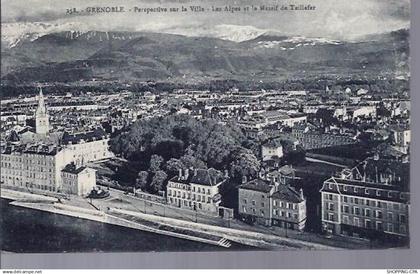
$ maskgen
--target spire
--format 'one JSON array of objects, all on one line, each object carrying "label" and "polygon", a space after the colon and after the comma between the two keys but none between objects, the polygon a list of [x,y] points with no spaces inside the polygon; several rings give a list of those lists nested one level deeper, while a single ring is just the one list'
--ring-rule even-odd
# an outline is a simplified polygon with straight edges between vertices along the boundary
[{"label": "spire", "polygon": [[39,90],[38,101],[38,106],[36,112],[37,115],[42,114],[46,114],[46,108],[43,94],[42,89],[43,88],[39,87],[40,92]]},{"label": "spire", "polygon": [[41,134],[48,134],[49,130],[49,119],[46,108],[43,94],[42,89],[43,88],[39,87],[38,104],[35,114],[36,132],[36,133]]}]

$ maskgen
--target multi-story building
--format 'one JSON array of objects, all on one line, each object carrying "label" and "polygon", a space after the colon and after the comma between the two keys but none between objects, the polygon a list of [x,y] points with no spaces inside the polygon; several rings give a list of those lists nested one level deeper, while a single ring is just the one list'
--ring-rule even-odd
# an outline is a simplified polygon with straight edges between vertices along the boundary
[{"label": "multi-story building", "polygon": [[219,187],[226,181],[226,177],[221,172],[214,169],[187,169],[183,170],[179,170],[179,174],[168,181],[167,190],[167,201],[170,205],[182,208],[215,214],[217,214],[221,199],[221,195],[219,192]]},{"label": "multi-story building", "polygon": [[281,143],[281,140],[277,138],[278,139],[270,139],[263,143],[261,147],[261,152],[262,160],[264,161],[275,160],[279,160],[282,156],[283,158],[283,147]]},{"label": "multi-story building", "polygon": [[279,183],[283,180],[274,180],[270,181],[258,178],[243,184],[239,188],[239,214],[242,220],[249,222],[256,222],[263,225],[270,226],[276,226],[298,230],[304,230],[306,219],[306,200],[303,195],[302,191],[299,192],[287,184]]},{"label": "multi-story building", "polygon": [[324,230],[339,234],[344,234],[356,236],[368,236],[380,233],[391,234],[401,236],[408,236],[408,221],[410,204],[409,191],[409,163],[405,163],[398,161],[375,158],[369,158],[352,169],[343,171],[340,177],[332,177],[326,180],[321,190],[322,200],[322,222]]},{"label": "multi-story building", "polygon": [[17,146],[9,145],[1,148],[1,182],[9,186],[22,189],[55,192],[59,192],[78,195],[85,195],[92,190],[96,183],[95,170],[82,166],[76,166],[73,161],[73,153],[70,149],[54,145],[23,145]]},{"label": "multi-story building", "polygon": [[65,168],[61,171],[62,183],[62,189],[64,193],[82,196],[88,195],[96,185],[96,170],[85,166],[78,167],[73,162],[63,167]]},{"label": "multi-story building", "polygon": [[73,133],[69,133],[65,132],[61,140],[61,144],[65,146],[72,151],[73,156],[73,160],[76,165],[82,165],[87,162],[96,161],[112,157],[113,155],[109,148],[109,136],[103,129],[100,128],[85,132]]},{"label": "multi-story building", "polygon": [[61,171],[67,164],[71,162],[72,157],[69,151],[59,146],[48,145],[29,145],[25,146],[10,146],[2,147],[1,154],[1,182],[14,187],[32,189],[30,188],[48,191],[57,191],[61,190],[62,183],[61,176]]}]

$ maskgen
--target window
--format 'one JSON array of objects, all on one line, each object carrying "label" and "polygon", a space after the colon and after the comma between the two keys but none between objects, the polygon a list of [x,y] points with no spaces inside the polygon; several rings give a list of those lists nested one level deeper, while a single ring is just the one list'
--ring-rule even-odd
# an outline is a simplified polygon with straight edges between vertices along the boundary
[{"label": "window", "polygon": [[256,205],[256,203],[254,199],[252,202],[252,205]]},{"label": "window", "polygon": [[261,212],[261,216],[264,216],[264,210],[259,211]]},{"label": "window", "polygon": [[343,186],[343,190],[346,191],[347,191],[347,186]]},{"label": "window", "polygon": [[365,189],[365,194],[369,195],[367,194],[369,194],[369,189]]},{"label": "window", "polygon": [[328,203],[328,210],[334,211],[334,204],[332,203]]},{"label": "window", "polygon": [[382,219],[382,211],[377,210],[376,213],[376,218]]},{"label": "window", "polygon": [[248,212],[246,211],[246,207],[244,205],[243,208],[242,208],[244,213]]},{"label": "window", "polygon": [[369,229],[371,228],[371,220],[367,219],[365,221],[365,227]]},{"label": "window", "polygon": [[371,214],[370,209],[365,209],[365,215],[366,217],[370,217]]},{"label": "window", "polygon": [[278,210],[276,209],[273,210],[273,215],[277,216],[278,214]]},{"label": "window", "polygon": [[343,215],[343,223],[345,224],[349,224],[349,217],[345,215]]},{"label": "window", "polygon": [[349,206],[345,205],[344,207],[344,211],[345,213],[349,213]]},{"label": "window", "polygon": [[329,188],[329,189],[333,189],[333,188],[332,184],[328,184]]},{"label": "window", "polygon": [[354,202],[355,204],[359,204],[359,199],[358,198],[354,198]]},{"label": "window", "polygon": [[329,199],[329,200],[333,200],[333,195],[331,194],[328,195]]},{"label": "window", "polygon": [[393,220],[393,213],[392,212],[388,212],[388,220],[391,221]]},{"label": "window", "polygon": [[355,208],[355,213],[356,215],[360,215],[360,208],[356,207]]},{"label": "window", "polygon": [[388,222],[388,227],[387,231],[389,232],[393,232],[393,224],[389,223]]},{"label": "window", "polygon": [[382,222],[377,222],[376,224],[377,230],[382,231],[383,230],[383,226]]},{"label": "window", "polygon": [[378,190],[377,189],[376,194],[379,198],[381,195],[381,194],[380,190]]},{"label": "window", "polygon": [[354,220],[354,224],[355,226],[359,226],[360,225],[360,221],[359,218],[355,217]]},{"label": "window", "polygon": [[328,216],[328,220],[330,221],[334,221],[334,214],[329,213]]},{"label": "window", "polygon": [[348,197],[346,196],[343,197],[344,202],[348,203],[346,202],[348,202]]},{"label": "window", "polygon": [[277,206],[277,201],[275,199],[273,202],[274,207],[275,206]]},{"label": "window", "polygon": [[406,223],[406,216],[403,214],[401,214],[400,217],[400,223]]}]

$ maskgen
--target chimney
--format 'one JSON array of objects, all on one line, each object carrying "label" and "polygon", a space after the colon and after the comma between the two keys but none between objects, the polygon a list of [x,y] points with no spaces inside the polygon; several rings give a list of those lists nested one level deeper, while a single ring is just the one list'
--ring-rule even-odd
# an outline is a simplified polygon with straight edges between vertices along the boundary
[{"label": "chimney", "polygon": [[187,169],[189,168],[185,169],[184,174],[184,180],[187,180],[189,176],[189,169]]},{"label": "chimney", "polygon": [[374,160],[377,161],[379,160],[379,153],[375,152],[374,156]]},{"label": "chimney", "polygon": [[182,171],[181,167],[178,171],[178,180],[181,180],[182,178]]},{"label": "chimney", "polygon": [[247,181],[247,176],[243,176],[242,179],[242,184],[246,183]]},{"label": "chimney", "polygon": [[301,188],[300,191],[300,197],[301,199],[305,199],[303,193],[303,188]]}]

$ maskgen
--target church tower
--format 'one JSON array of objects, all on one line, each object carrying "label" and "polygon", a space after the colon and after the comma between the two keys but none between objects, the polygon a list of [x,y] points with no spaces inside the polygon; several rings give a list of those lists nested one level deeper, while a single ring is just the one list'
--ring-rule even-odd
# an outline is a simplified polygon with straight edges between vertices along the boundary
[{"label": "church tower", "polygon": [[40,90],[38,98],[38,105],[35,113],[35,117],[36,133],[39,134],[47,134],[49,131],[49,117],[46,108],[42,91],[41,87]]}]

